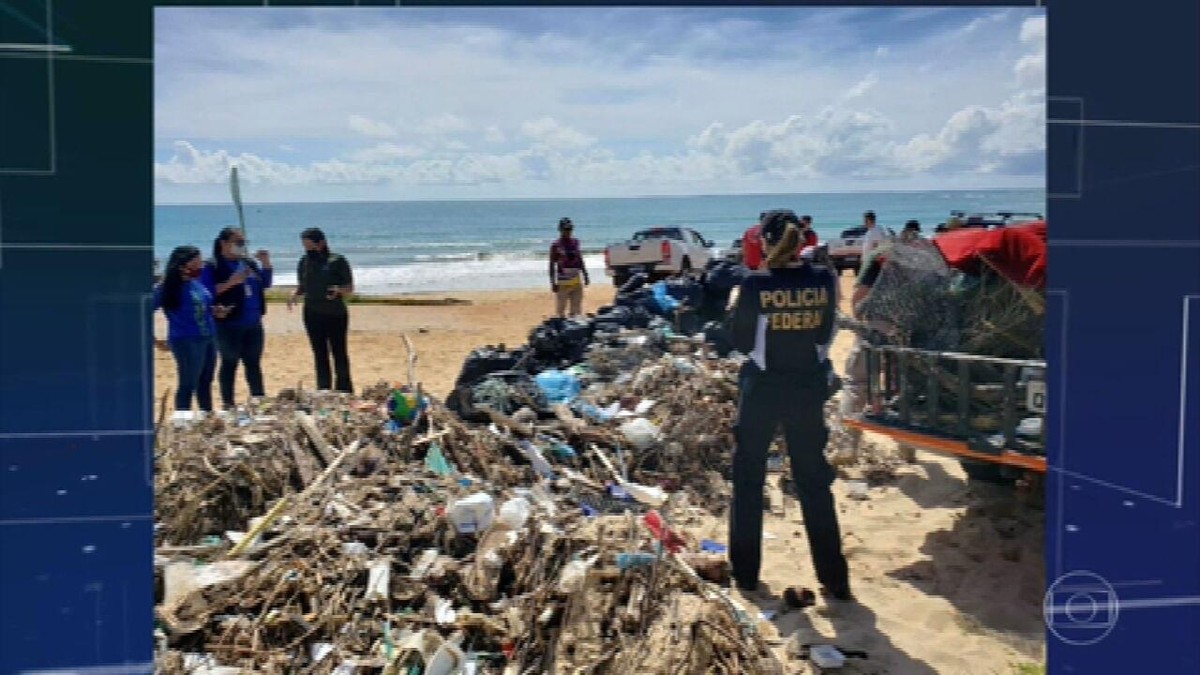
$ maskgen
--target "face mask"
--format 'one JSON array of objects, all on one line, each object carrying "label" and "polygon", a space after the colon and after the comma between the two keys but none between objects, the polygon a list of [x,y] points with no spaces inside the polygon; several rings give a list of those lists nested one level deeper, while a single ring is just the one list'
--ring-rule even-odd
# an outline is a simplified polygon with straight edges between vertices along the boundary
[{"label": "face mask", "polygon": [[234,257],[240,258],[245,256],[245,247],[240,245],[236,245],[231,248],[231,252]]}]

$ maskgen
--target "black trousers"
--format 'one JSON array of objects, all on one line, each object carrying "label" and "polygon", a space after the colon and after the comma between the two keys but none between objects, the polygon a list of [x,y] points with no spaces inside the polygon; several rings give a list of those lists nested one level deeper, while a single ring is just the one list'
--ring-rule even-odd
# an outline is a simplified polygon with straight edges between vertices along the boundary
[{"label": "black trousers", "polygon": [[848,568],[841,546],[841,536],[831,486],[837,475],[823,453],[829,437],[823,410],[827,384],[823,373],[807,381],[775,375],[765,375],[749,364],[742,374],[738,416],[734,427],[736,446],[733,461],[733,492],[730,516],[730,560],[734,579],[743,588],[753,588],[759,583],[767,453],[778,428],[782,426],[790,458],[794,482],[801,507],[813,565],[819,582],[831,592],[849,591]]},{"label": "black trousers", "polygon": [[217,325],[217,348],[221,358],[218,373],[218,379],[223,405],[227,408],[232,408],[235,404],[235,380],[239,363],[244,364],[246,380],[252,397],[265,397],[264,381],[261,365],[261,359],[265,344],[265,336],[262,322],[250,325]]},{"label": "black trousers", "polygon": [[[340,392],[353,393],[347,344],[349,318],[348,313],[338,314],[322,314],[305,311],[304,324],[314,355],[317,389],[332,389]],[[330,361],[331,357],[336,380],[331,374]]]}]

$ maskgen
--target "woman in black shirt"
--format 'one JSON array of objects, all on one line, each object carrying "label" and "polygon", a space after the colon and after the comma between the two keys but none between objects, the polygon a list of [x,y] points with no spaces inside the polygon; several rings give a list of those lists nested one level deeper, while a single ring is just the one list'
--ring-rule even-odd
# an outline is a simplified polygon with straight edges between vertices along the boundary
[{"label": "woman in black shirt", "polygon": [[[297,272],[298,286],[289,301],[289,310],[298,298],[304,298],[303,318],[314,356],[318,390],[333,390],[353,394],[347,343],[349,315],[345,299],[354,292],[352,269],[344,256],[330,251],[324,232],[317,228],[310,228],[301,233],[301,240],[307,254],[299,261]],[[331,374],[330,361],[331,355],[333,368]]]}]

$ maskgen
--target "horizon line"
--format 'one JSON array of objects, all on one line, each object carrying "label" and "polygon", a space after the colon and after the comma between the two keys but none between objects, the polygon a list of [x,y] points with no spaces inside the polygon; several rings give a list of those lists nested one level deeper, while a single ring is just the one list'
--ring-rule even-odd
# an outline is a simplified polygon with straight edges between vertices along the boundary
[{"label": "horizon line", "polygon": [[[246,202],[247,205],[340,204],[421,203],[436,202],[536,201],[564,201],[642,199],[676,199],[722,197],[753,197],[858,194],[908,194],[942,192],[956,192],[1038,190],[1046,191],[1046,186],[1008,187],[983,187],[928,189],[891,189],[887,190],[855,189],[796,192],[746,192],[683,194],[650,194],[614,196],[496,197],[419,198],[399,199],[355,199],[293,200]],[[197,202],[155,202],[152,206],[219,206],[228,204],[223,201]]]}]

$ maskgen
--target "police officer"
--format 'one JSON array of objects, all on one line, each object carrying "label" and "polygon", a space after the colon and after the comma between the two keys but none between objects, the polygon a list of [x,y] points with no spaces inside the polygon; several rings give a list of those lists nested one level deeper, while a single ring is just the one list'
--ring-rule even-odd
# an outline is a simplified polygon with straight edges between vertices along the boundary
[{"label": "police officer", "polygon": [[749,356],[741,371],[738,415],[735,426],[736,449],[733,462],[733,493],[730,517],[730,560],[735,583],[746,592],[758,588],[761,559],[763,499],[767,453],[778,427],[782,425],[815,570],[824,591],[838,600],[851,599],[847,564],[841,549],[841,537],[831,487],[836,474],[824,456],[829,433],[823,418],[832,372],[827,353],[833,335],[837,301],[835,276],[825,267],[792,259],[802,236],[798,217],[791,210],[775,210],[764,215],[761,233],[767,254],[766,269],[745,279],[730,321],[734,349]]}]

